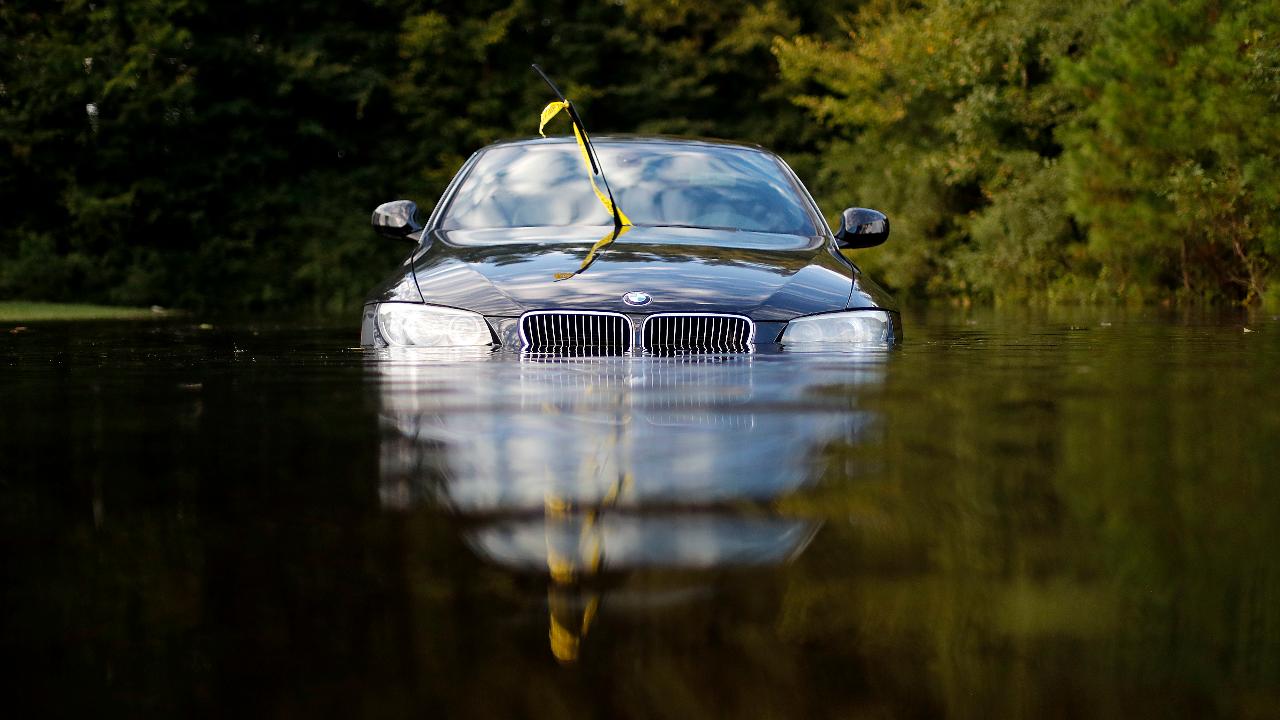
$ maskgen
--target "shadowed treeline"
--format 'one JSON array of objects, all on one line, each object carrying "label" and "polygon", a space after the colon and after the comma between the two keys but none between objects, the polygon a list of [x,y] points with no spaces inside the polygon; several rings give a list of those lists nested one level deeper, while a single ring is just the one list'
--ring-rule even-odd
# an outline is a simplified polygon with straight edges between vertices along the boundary
[{"label": "shadowed treeline", "polygon": [[1033,298],[1054,302],[1274,301],[1275,259],[1280,252],[1280,43],[1276,2],[1051,0],[1006,3],[983,0],[795,0],[715,4],[676,0],[585,2],[482,0],[465,4],[383,0],[342,3],[184,0],[0,3],[0,299],[63,300],[235,309],[350,309],[403,251],[370,235],[367,214],[379,201],[408,196],[427,209],[468,153],[497,138],[530,135],[548,94],[527,66],[538,61],[558,79],[593,130],[713,136],[759,143],[785,154],[831,216],[849,204],[878,207],[892,215],[896,235],[886,247],[857,255],[866,268],[906,295],[980,300]]}]

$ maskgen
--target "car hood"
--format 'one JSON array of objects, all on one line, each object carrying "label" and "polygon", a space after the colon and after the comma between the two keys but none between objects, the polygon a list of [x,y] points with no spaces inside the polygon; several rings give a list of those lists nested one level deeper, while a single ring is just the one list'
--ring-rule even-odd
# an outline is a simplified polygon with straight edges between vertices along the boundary
[{"label": "car hood", "polygon": [[[843,309],[850,303],[856,271],[828,248],[825,239],[724,230],[658,227],[631,227],[598,253],[588,269],[566,279],[556,279],[579,269],[593,243],[612,235],[608,227],[565,227],[436,231],[414,259],[414,270],[425,302],[474,310],[490,316],[513,317],[533,309],[580,309],[627,312],[717,312],[746,314],[758,321],[785,320],[801,315]],[[621,296],[632,291],[646,292],[653,300],[642,308],[624,304]]]}]

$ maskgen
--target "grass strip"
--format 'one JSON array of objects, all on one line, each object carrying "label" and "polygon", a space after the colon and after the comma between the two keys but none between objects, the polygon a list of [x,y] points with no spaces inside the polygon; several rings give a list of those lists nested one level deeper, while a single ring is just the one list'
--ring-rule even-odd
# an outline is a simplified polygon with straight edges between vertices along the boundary
[{"label": "grass strip", "polygon": [[153,319],[173,315],[170,311],[154,310],[147,308],[93,305],[87,304],[11,301],[0,302],[0,323],[89,320],[142,320]]}]

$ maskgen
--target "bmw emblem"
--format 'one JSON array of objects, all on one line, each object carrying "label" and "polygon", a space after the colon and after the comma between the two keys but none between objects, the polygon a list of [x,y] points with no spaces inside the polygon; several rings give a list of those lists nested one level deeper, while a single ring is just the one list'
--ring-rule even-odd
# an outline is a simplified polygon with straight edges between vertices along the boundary
[{"label": "bmw emblem", "polygon": [[632,306],[643,306],[648,304],[652,301],[652,297],[647,293],[640,291],[626,292],[622,297],[623,302]]}]

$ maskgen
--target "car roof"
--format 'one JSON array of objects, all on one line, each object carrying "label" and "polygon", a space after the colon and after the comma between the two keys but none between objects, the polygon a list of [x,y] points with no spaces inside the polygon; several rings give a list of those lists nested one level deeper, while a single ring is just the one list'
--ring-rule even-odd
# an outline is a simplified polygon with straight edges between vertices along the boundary
[{"label": "car roof", "polygon": [[[616,134],[591,135],[591,143],[596,144],[640,144],[665,145],[673,147],[690,146],[709,146],[735,148],[773,154],[758,144],[708,138],[694,138],[660,135]],[[543,145],[571,143],[576,142],[572,135],[556,135],[556,136],[507,139],[490,144],[485,149],[496,147],[519,145]]]}]

